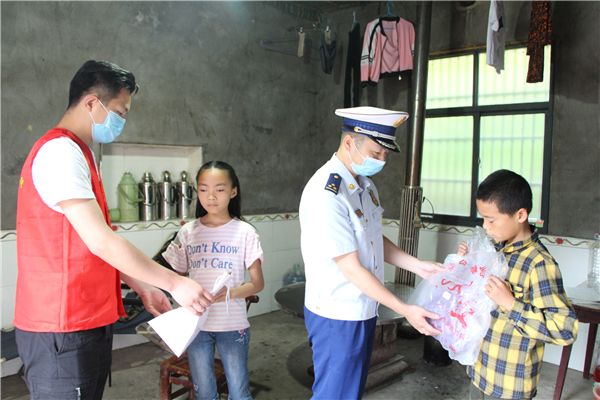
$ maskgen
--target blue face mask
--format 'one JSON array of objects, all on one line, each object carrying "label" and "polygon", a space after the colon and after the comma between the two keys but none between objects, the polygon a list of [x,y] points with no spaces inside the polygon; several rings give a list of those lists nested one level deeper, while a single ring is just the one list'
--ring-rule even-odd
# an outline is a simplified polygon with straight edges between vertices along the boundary
[{"label": "blue face mask", "polygon": [[365,176],[370,176],[374,175],[382,170],[382,169],[386,162],[371,158],[370,156],[364,157],[362,155],[358,150],[354,143],[354,146],[359,155],[364,159],[362,165],[355,164],[350,156],[352,170],[358,175]]},{"label": "blue face mask", "polygon": [[90,111],[90,115],[92,118],[92,140],[97,143],[110,143],[121,134],[123,128],[126,120],[112,111],[108,111],[100,101],[100,103],[108,114],[103,124],[96,124]]}]

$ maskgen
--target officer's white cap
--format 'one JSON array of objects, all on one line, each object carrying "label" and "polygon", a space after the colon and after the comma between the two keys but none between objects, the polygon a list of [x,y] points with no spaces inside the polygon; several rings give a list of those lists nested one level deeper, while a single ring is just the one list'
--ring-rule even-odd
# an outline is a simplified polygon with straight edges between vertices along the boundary
[{"label": "officer's white cap", "polygon": [[388,110],[374,107],[365,106],[359,107],[340,109],[335,110],[335,114],[344,118],[342,130],[354,132],[366,135],[384,147],[396,152],[399,151],[399,147],[395,141],[395,136],[396,128],[408,118],[409,114],[405,112]]}]

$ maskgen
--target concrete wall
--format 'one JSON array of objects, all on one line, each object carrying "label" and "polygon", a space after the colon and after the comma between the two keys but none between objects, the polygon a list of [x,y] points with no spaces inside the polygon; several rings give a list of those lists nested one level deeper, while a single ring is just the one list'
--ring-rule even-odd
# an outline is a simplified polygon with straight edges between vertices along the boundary
[{"label": "concrete wall", "polygon": [[[68,83],[77,68],[89,58],[112,60],[135,73],[142,87],[134,102],[121,142],[204,145],[206,160],[222,159],[231,163],[238,171],[244,191],[244,211],[249,214],[296,211],[303,186],[310,176],[338,148],[340,121],[332,112],[343,105],[343,91],[348,33],[354,10],[363,31],[368,22],[387,12],[384,2],[374,2],[328,15],[339,44],[333,74],[324,75],[319,62],[261,50],[260,38],[290,36],[288,29],[298,24],[309,26],[308,22],[283,13],[263,2],[2,2],[2,170],[1,229],[14,229],[17,180],[23,162],[32,143],[59,120],[66,106]],[[555,82],[549,234],[588,238],[600,230],[600,156],[598,90],[599,2],[552,2],[555,43]],[[457,7],[455,2],[434,2],[430,52],[436,52],[485,45],[489,2],[479,1],[467,9]],[[376,176],[387,218],[398,218],[400,191],[404,180],[406,151],[390,157],[385,170]],[[361,90],[362,104],[410,111],[410,78],[384,80],[376,87]],[[531,1],[506,1],[507,41],[527,40]],[[393,12],[415,23],[418,2],[395,2]],[[406,149],[408,123],[398,129],[398,143]],[[306,35],[317,39],[315,30]]]},{"label": "concrete wall", "polygon": [[244,210],[248,214],[297,209],[302,188],[323,157],[319,157],[321,150],[314,142],[315,136],[323,134],[318,125],[316,96],[319,90],[316,78],[321,63],[265,50],[260,47],[260,38],[293,36],[291,29],[299,21],[265,3],[253,2],[2,2],[2,229],[15,229],[16,189],[22,165],[33,143],[57,123],[66,109],[69,83],[76,71],[87,59],[111,60],[134,73],[142,89],[134,97],[121,142],[204,146],[204,160],[218,159],[231,163],[237,171],[242,185]]},{"label": "concrete wall", "polygon": [[[575,1],[553,1],[554,63],[554,112],[552,137],[550,213],[548,222],[549,234],[589,238],[600,231],[600,138],[599,76],[600,26],[599,2]],[[458,7],[456,1],[433,2],[430,53],[484,46],[486,42],[489,1],[479,1],[467,8]],[[400,197],[406,169],[406,151],[399,155],[390,155],[385,170],[374,177],[388,218],[398,218],[400,210]],[[410,111],[410,79],[388,79],[375,86],[361,90],[361,104]],[[343,62],[337,63],[332,78],[321,76],[322,86],[326,85],[332,89],[320,92],[320,102],[327,104],[342,104],[347,37],[354,9],[334,13],[335,26],[342,43]],[[531,1],[504,1],[507,31],[506,42],[528,40]],[[363,31],[368,22],[387,12],[384,2],[374,2],[355,10]],[[396,2],[392,12],[412,22],[416,22],[416,2]],[[398,142],[405,150],[407,142],[408,122],[397,130]],[[330,119],[323,126],[333,130],[338,128],[338,122]]]}]

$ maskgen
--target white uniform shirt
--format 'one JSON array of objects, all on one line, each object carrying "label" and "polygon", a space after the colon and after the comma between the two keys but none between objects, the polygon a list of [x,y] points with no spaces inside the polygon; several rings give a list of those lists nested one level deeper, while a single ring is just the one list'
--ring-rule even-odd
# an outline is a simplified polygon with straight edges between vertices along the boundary
[{"label": "white uniform shirt", "polygon": [[301,248],[305,265],[306,281],[305,306],[312,312],[323,317],[340,320],[357,321],[367,320],[376,316],[378,303],[367,296],[352,283],[345,278],[333,258],[358,250],[360,262],[382,282],[384,277],[384,265],[382,223],[383,209],[380,205],[377,191],[373,183],[369,178],[358,176],[356,180],[334,153],[332,158],[314,174],[307,184],[303,192],[300,204],[299,215],[301,227]]}]

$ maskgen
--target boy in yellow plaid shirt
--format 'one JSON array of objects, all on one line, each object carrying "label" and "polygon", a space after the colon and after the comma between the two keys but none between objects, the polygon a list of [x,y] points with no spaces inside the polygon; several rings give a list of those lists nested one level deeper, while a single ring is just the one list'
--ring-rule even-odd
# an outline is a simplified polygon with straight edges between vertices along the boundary
[{"label": "boy in yellow plaid shirt", "polygon": [[[479,185],[476,196],[477,209],[484,221],[483,227],[493,239],[497,250],[504,254],[510,268],[505,282],[492,275],[485,287],[486,293],[498,306],[492,313],[492,322],[483,342],[477,362],[466,369],[472,380],[470,391],[470,400],[482,400],[490,398],[519,399],[530,399],[535,396],[541,370],[545,343],[564,346],[575,342],[578,330],[578,320],[564,290],[561,273],[556,262],[538,238],[537,230],[527,222],[532,206],[532,193],[528,182],[518,174],[507,170],[500,170],[491,174]],[[459,245],[458,254],[463,255],[468,251],[464,242]]]}]

